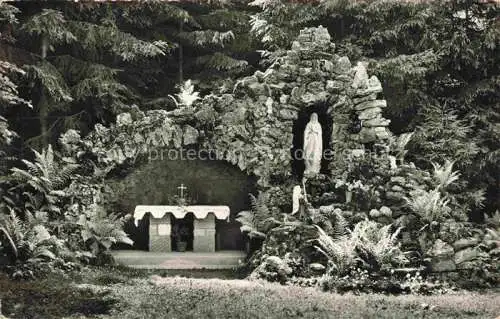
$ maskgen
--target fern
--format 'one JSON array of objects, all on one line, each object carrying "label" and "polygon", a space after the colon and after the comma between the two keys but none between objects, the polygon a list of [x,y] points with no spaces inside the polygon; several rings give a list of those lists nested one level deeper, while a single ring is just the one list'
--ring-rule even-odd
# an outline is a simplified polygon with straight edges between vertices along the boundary
[{"label": "fern", "polygon": [[98,256],[104,252],[108,252],[112,245],[116,243],[124,243],[130,245],[134,243],[123,230],[123,227],[126,219],[112,213],[109,214],[100,206],[94,204],[87,208],[86,213],[79,216],[78,224],[80,227],[80,234],[82,241],[90,250],[94,256]]},{"label": "fern", "polygon": [[318,245],[314,247],[333,263],[334,270],[340,274],[345,274],[355,263],[357,259],[357,255],[355,250],[356,246],[351,237],[344,235],[335,239],[327,234],[320,226],[316,226],[318,233],[318,237],[316,241]]},{"label": "fern", "polygon": [[435,179],[438,183],[437,188],[441,189],[445,188],[459,179],[460,175],[458,171],[453,171],[454,162],[447,160],[445,162],[442,166],[436,163],[432,163],[434,170],[433,175]]},{"label": "fern", "polygon": [[242,233],[247,233],[247,235],[251,238],[265,238],[266,236],[265,234],[257,230],[257,221],[254,212],[250,211],[243,211],[239,213],[238,214],[235,220],[239,222],[241,224],[240,229]]},{"label": "fern", "polygon": [[349,269],[355,265],[358,260],[363,262],[367,266],[376,270],[383,269],[395,263],[403,264],[407,262],[405,255],[400,249],[397,238],[402,229],[398,229],[394,232],[390,231],[390,225],[381,227],[375,222],[366,220],[357,224],[352,231],[337,238],[328,235],[321,227],[317,226],[318,231],[317,246],[314,247],[329,259],[333,264],[334,270],[340,274],[345,274]]},{"label": "fern", "polygon": [[11,208],[9,215],[0,215],[0,229],[7,240],[9,244],[16,259],[19,257],[18,247],[17,243],[22,235],[23,230],[21,226],[22,222],[14,212]]},{"label": "fern", "polygon": [[40,218],[35,218],[27,211],[25,220],[21,220],[11,208],[9,214],[0,215],[0,239],[2,234],[6,238],[12,253],[12,257],[16,260],[26,261],[36,259],[55,259],[56,257],[52,250],[50,241],[52,238],[48,231],[40,222]]},{"label": "fern", "polygon": [[407,153],[408,152],[406,148],[412,137],[414,133],[410,133],[404,133],[398,136],[393,142],[392,148],[396,154],[397,158],[401,161],[399,162],[404,162],[404,159]]},{"label": "fern", "polygon": [[398,228],[395,232],[390,232],[391,224],[381,227],[375,222],[366,220],[356,224],[356,225],[351,234],[352,241],[354,242],[359,252],[361,259],[370,266],[376,269],[381,269],[394,263],[406,263],[407,261],[404,255],[400,250],[397,238],[402,228]]},{"label": "fern", "polygon": [[[18,87],[11,79],[10,76],[14,74],[25,76],[26,72],[13,64],[9,63],[5,61],[0,61],[0,102],[10,106],[19,105],[24,105],[33,108],[31,102],[24,99],[19,96]],[[2,124],[7,121],[2,117]]]},{"label": "fern", "polygon": [[[11,169],[12,177],[22,185],[29,186],[30,190],[23,193],[28,200],[27,202],[31,205],[33,209],[42,209],[42,205],[46,205],[45,208],[56,213],[60,211],[56,204],[62,193],[58,192],[64,189],[70,181],[73,174],[79,169],[79,165],[71,163],[65,163],[56,157],[54,153],[51,144],[40,153],[34,150],[35,158],[35,162],[24,160],[25,169],[15,167]],[[39,200],[40,195],[44,200]]]},{"label": "fern", "polygon": [[437,189],[433,190],[429,191],[420,190],[411,192],[409,197],[404,197],[404,198],[411,210],[417,214],[423,220],[428,223],[445,221],[444,220],[449,217],[450,209],[448,205],[450,200],[443,198],[441,192]]},{"label": "fern", "polygon": [[238,214],[236,220],[241,224],[240,228],[242,232],[247,233],[250,238],[264,238],[267,236],[261,230],[261,224],[265,219],[269,218],[269,210],[267,206],[267,196],[261,192],[256,198],[253,194],[249,194],[251,206],[251,211],[243,211]]},{"label": "fern", "polygon": [[195,101],[200,99],[199,94],[199,92],[194,91],[194,86],[191,81],[192,80],[186,80],[182,86],[181,85],[180,93],[176,94],[177,99],[171,95],[168,96],[173,99],[177,106],[180,106],[191,107]]}]

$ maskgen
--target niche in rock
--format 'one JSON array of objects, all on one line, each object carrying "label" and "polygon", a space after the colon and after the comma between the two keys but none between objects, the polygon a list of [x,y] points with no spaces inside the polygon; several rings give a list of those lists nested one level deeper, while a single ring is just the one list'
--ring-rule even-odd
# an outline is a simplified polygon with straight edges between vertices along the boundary
[{"label": "niche in rock", "polygon": [[327,111],[329,106],[327,103],[318,103],[302,109],[298,114],[298,118],[295,122],[293,128],[293,146],[291,151],[292,165],[292,174],[300,178],[302,177],[305,169],[305,165],[303,156],[304,138],[304,131],[308,122],[310,121],[311,114],[316,113],[318,116],[318,122],[320,123],[322,130],[322,138],[323,154],[321,162],[321,168],[320,173],[326,172],[328,168],[328,164],[332,160],[328,157],[331,156],[330,147],[332,128],[333,121]]},{"label": "niche in rock", "polygon": [[[219,235],[216,244],[216,250],[243,250],[245,245],[244,238],[239,229],[240,225],[234,218],[240,211],[250,209],[249,193],[256,194],[256,177],[248,175],[226,161],[216,160],[210,160],[204,155],[202,159],[180,159],[172,160],[164,158],[146,162],[130,170],[125,177],[110,179],[108,183],[112,190],[113,197],[107,200],[111,210],[133,214],[136,205],[178,205],[175,196],[179,194],[178,186],[182,184],[187,188],[185,197],[194,205],[229,205],[231,213],[229,220],[216,220],[216,230]],[[124,227],[134,241],[134,249],[148,249],[148,230],[149,224],[144,218],[136,228],[132,221]]]}]

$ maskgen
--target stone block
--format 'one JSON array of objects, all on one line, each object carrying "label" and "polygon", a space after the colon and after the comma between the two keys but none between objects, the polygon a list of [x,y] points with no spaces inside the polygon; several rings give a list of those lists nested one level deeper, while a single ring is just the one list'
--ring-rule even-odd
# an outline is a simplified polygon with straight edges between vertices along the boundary
[{"label": "stone block", "polygon": [[191,145],[197,143],[198,138],[199,136],[199,132],[194,128],[188,125],[185,125],[183,131],[183,144],[186,145]]},{"label": "stone block", "polygon": [[154,218],[150,216],[149,235],[149,251],[156,252],[171,252],[171,228],[170,215],[167,215],[162,218]]},{"label": "stone block", "polygon": [[370,108],[378,107],[383,108],[387,107],[387,103],[386,100],[371,100],[373,101],[368,101],[357,104],[355,107],[356,110],[362,110]]},{"label": "stone block", "polygon": [[368,101],[376,100],[377,94],[371,94],[366,96],[360,97],[356,97],[352,98],[352,100],[353,104],[357,105],[358,104]]},{"label": "stone block", "polygon": [[149,242],[149,251],[154,252],[171,252],[171,239],[170,235],[166,236],[150,235]]},{"label": "stone block", "polygon": [[389,217],[392,217],[392,211],[389,207],[385,206],[383,206],[379,209],[381,216]]},{"label": "stone block", "polygon": [[454,256],[454,260],[455,264],[462,264],[462,263],[471,261],[480,257],[482,257],[481,256],[480,252],[476,249],[471,247],[458,251]]},{"label": "stone block", "polygon": [[352,66],[350,61],[349,58],[344,56],[338,59],[337,64],[338,68],[337,71],[341,73],[345,73],[349,72]]},{"label": "stone block", "polygon": [[283,119],[288,120],[295,120],[297,117],[297,112],[290,109],[282,109],[280,110],[279,111],[278,116]]},{"label": "stone block", "polygon": [[[356,93],[355,91],[355,96],[359,97],[360,96],[364,96],[369,95],[374,93],[378,93],[382,92],[383,89],[381,84],[379,80],[376,76],[372,76],[368,81],[367,86],[369,87],[365,88],[359,86],[358,85]],[[357,87],[352,86],[355,88]]]},{"label": "stone block", "polygon": [[330,92],[339,92],[343,90],[344,89],[344,85],[343,82],[339,81],[331,80],[327,80],[326,86],[325,89]]},{"label": "stone block", "polygon": [[456,266],[452,259],[445,259],[443,260],[433,260],[431,263],[431,270],[435,272],[441,272],[454,271],[456,270]]},{"label": "stone block", "polygon": [[215,250],[216,237],[215,224],[215,219],[214,215],[210,214],[204,219],[194,219],[194,229],[193,233],[194,237],[193,244],[193,252],[214,252]]},{"label": "stone block", "polygon": [[463,238],[458,240],[453,243],[453,247],[455,251],[461,250],[472,246],[475,246],[480,243],[480,240],[477,238]]},{"label": "stone block", "polygon": [[453,247],[440,239],[437,239],[427,253],[427,255],[437,259],[450,259],[454,256],[454,252]]},{"label": "stone block", "polygon": [[374,107],[376,108],[371,108],[361,111],[358,117],[361,120],[366,120],[373,119],[379,116],[382,111],[382,109],[378,107]]}]

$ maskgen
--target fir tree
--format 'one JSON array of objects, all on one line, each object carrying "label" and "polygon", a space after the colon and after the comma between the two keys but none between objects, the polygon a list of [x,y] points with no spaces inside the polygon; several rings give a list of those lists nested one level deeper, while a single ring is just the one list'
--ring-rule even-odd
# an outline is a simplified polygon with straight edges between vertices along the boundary
[{"label": "fir tree", "polygon": [[[143,41],[129,33],[119,29],[114,22],[114,16],[108,14],[99,21],[84,21],[85,13],[78,18],[76,13],[86,8],[75,8],[76,4],[57,3],[25,18],[20,28],[16,28],[17,39],[16,47],[29,52],[35,61],[24,66],[27,81],[23,90],[33,95],[36,115],[40,122],[39,132],[23,132],[31,135],[26,137],[30,145],[40,147],[47,144],[56,137],[58,131],[73,127],[87,132],[95,123],[113,120],[114,116],[135,101],[136,97],[132,89],[120,81],[119,74],[127,64],[144,59],[150,59],[165,55],[169,49],[166,41]],[[21,8],[27,10],[28,4],[22,4]],[[106,3],[97,6],[107,7]]]}]

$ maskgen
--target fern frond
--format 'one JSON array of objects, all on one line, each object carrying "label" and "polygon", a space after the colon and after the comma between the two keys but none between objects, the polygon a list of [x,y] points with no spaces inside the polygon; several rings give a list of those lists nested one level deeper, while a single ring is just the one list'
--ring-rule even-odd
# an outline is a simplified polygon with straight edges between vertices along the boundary
[{"label": "fern frond", "polygon": [[1,226],[0,225],[0,230],[4,235],[7,239],[14,254],[17,259],[18,256],[18,251],[15,243],[9,232],[5,227]]},{"label": "fern frond", "polygon": [[445,164],[441,165],[433,162],[432,165],[434,169],[433,176],[437,180],[439,189],[445,188],[456,181],[460,179],[460,173],[457,171],[453,171],[453,167],[454,163],[453,161],[445,160]]}]

